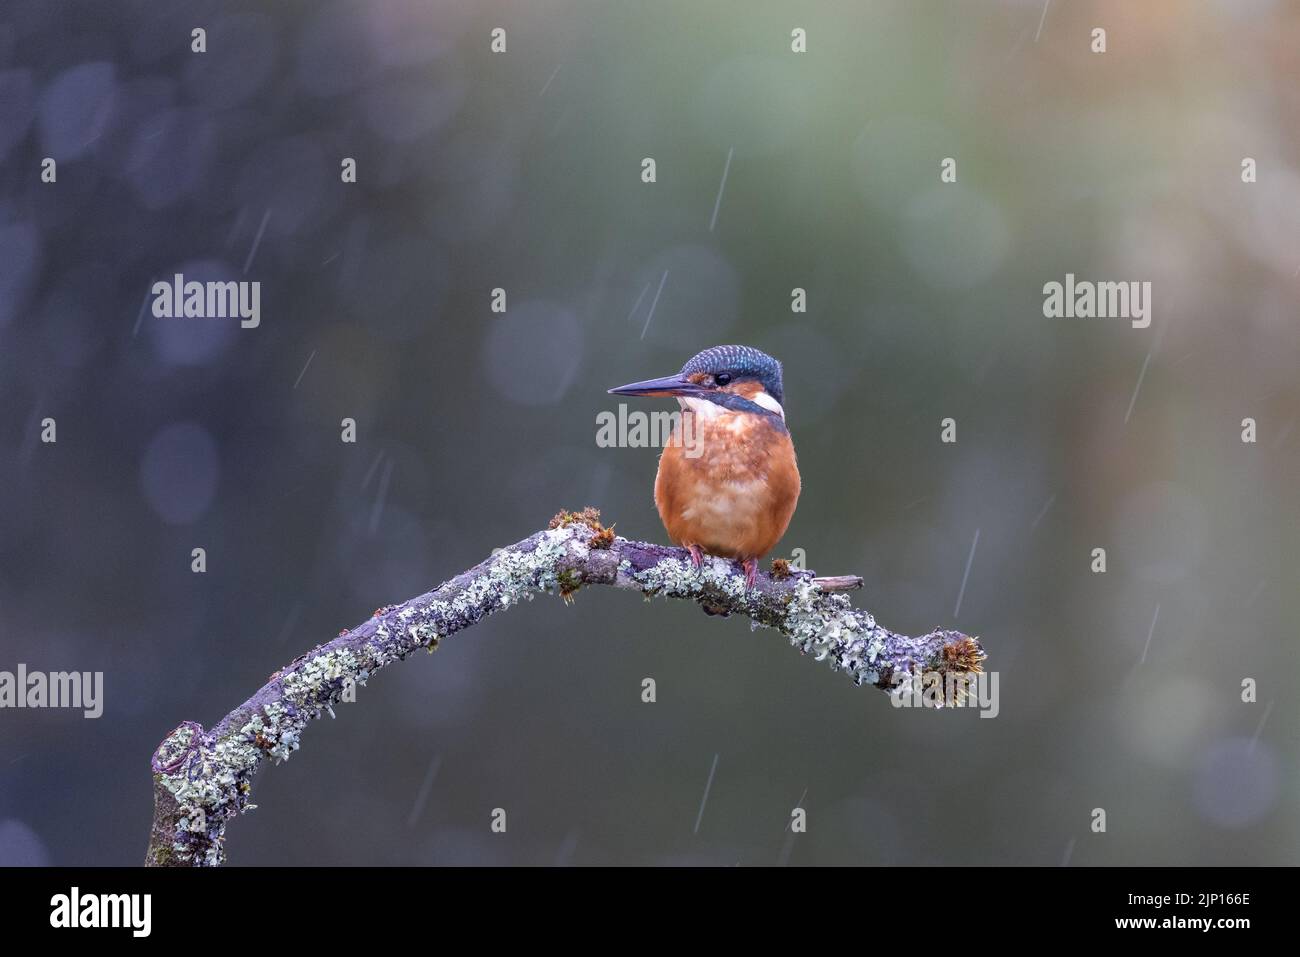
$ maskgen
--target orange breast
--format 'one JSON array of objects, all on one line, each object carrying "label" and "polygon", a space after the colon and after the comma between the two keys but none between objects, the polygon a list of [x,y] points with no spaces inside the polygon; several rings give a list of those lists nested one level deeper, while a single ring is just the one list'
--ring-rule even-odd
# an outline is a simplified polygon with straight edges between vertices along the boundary
[{"label": "orange breast", "polygon": [[[801,487],[793,445],[788,433],[773,425],[766,416],[729,412],[707,419],[688,410],[661,456],[655,487],[656,506],[670,538],[678,545],[694,544],[710,554],[737,559],[757,558],[767,554],[783,535],[794,512]],[[682,442],[681,430],[685,429],[688,441]]]}]

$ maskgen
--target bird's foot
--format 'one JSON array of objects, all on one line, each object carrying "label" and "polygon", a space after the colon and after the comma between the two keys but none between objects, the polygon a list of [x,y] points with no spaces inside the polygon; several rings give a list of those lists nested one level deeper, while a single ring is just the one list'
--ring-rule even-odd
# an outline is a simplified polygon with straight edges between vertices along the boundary
[{"label": "bird's foot", "polygon": [[742,567],[745,573],[746,588],[751,589],[755,587],[757,574],[759,565],[757,558],[749,558],[742,561]]},{"label": "bird's foot", "polygon": [[698,572],[701,568],[703,563],[703,553],[699,546],[694,544],[688,544],[686,547],[690,554],[692,563],[694,570]]}]

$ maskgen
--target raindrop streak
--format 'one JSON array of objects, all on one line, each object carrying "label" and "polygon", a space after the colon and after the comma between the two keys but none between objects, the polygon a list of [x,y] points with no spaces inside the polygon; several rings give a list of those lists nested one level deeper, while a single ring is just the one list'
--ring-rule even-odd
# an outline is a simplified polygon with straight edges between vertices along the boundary
[{"label": "raindrop streak", "polygon": [[669,271],[665,270],[662,277],[654,298],[651,304],[645,325],[640,338],[643,340],[654,313],[668,275]]},{"label": "raindrop streak", "polygon": [[1274,700],[1270,700],[1266,706],[1264,713],[1259,722],[1252,738],[1248,753],[1254,753],[1259,738],[1266,722],[1274,706]]},{"label": "raindrop streak", "polygon": [[558,64],[552,73],[549,78],[539,92],[539,97],[544,95],[561,68],[562,64]]},{"label": "raindrop streak", "polygon": [[1050,3],[1050,0],[1045,0],[1045,2],[1043,10],[1035,37],[1034,42],[1037,43],[1042,30]]},{"label": "raindrop streak", "polygon": [[980,529],[977,527],[973,540],[958,596],[956,602],[953,615],[954,619],[958,616],[969,574],[973,563],[973,559],[980,535]]},{"label": "raindrop streak", "polygon": [[408,829],[415,826],[426,804],[441,764],[441,756],[436,754],[432,758],[407,820]]},{"label": "raindrop streak", "polygon": [[693,832],[697,834],[700,826],[707,801],[718,762],[719,754],[715,754],[698,813]]},{"label": "raindrop streak", "polygon": [[247,274],[253,260],[259,247],[265,229],[272,211],[268,208],[263,217],[247,258],[243,267],[243,274]]},{"label": "raindrop streak", "polygon": [[777,867],[783,867],[787,866],[792,852],[796,835],[787,828],[787,832],[784,839],[783,844],[778,860]]},{"label": "raindrop streak", "polygon": [[634,316],[651,284],[650,282],[647,282],[639,296],[637,298],[625,321],[629,321]]},{"label": "raindrop streak", "polygon": [[578,844],[580,834],[579,830],[575,825],[566,835],[557,852],[555,860],[555,866],[570,866]]},{"label": "raindrop streak", "polygon": [[384,506],[389,484],[395,463],[389,460],[385,466],[377,496],[374,504],[370,521],[369,534],[373,537],[377,530]]},{"label": "raindrop streak", "polygon": [[1056,493],[1053,493],[1038,514],[1031,525],[1031,531],[1037,526],[1053,504],[1057,496]]},{"label": "raindrop streak", "polygon": [[307,369],[317,351],[313,349],[299,375],[295,381],[293,388],[296,390]]},{"label": "raindrop streak", "polygon": [[[793,821],[793,814],[787,823],[785,829],[785,835],[777,866],[782,867],[787,866],[792,852],[796,836],[792,829]],[[795,807],[802,808],[807,794],[807,787],[805,787]]]},{"label": "raindrop streak", "polygon": [[733,153],[735,147],[730,147],[726,159],[719,189],[712,214],[709,227],[710,232],[712,232],[716,223]]},{"label": "raindrop streak", "polygon": [[[809,788],[805,787],[795,806],[797,808],[802,808]],[[786,824],[786,830],[788,831],[792,828],[793,820],[793,815],[791,818]]]},{"label": "raindrop streak", "polygon": [[368,487],[379,465],[385,454],[384,450],[380,449],[374,461],[368,470],[361,486],[362,490]]},{"label": "raindrop streak", "polygon": [[1077,840],[1073,838],[1068,842],[1062,861],[1061,866],[1068,866],[1072,857],[1073,851]]},{"label": "raindrop streak", "polygon": [[1147,370],[1151,356],[1151,350],[1149,350],[1145,359],[1127,411],[1124,419],[1125,425],[1129,421],[1135,405],[1137,397]]},{"label": "raindrop streak", "polygon": [[282,644],[292,633],[295,628],[303,610],[303,604],[300,600],[292,608],[283,626],[277,639],[277,644]]},{"label": "raindrop streak", "polygon": [[1139,664],[1145,663],[1158,618],[1161,604],[1157,603],[1155,609],[1147,640]]},{"label": "raindrop streak", "polygon": [[133,339],[137,336],[151,295],[154,282],[151,278],[143,298],[132,333]]}]

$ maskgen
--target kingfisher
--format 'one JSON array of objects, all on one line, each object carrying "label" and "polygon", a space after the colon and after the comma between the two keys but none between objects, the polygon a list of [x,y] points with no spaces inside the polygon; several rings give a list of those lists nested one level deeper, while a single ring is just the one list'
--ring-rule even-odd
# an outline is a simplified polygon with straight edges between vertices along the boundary
[{"label": "kingfisher", "polygon": [[660,457],[654,492],[655,505],[671,540],[689,551],[695,570],[700,569],[705,554],[741,561],[747,587],[754,587],[759,561],[783,536],[795,510],[801,486],[794,447],[785,421],[781,362],[755,348],[740,344],[711,347],[693,356],[676,375],[632,383],[608,390],[610,394],[628,396],[676,396],[682,412]]}]

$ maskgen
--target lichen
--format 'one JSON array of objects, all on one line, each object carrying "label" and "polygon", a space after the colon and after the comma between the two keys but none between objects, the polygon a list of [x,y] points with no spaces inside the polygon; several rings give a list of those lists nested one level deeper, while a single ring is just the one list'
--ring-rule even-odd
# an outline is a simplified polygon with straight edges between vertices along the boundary
[{"label": "lichen", "polygon": [[757,601],[757,597],[747,590],[743,575],[736,573],[734,566],[724,559],[706,555],[702,565],[698,571],[689,561],[676,558],[666,558],[639,572],[634,572],[631,576],[647,595],[662,595],[676,597],[699,597],[724,598],[743,606],[747,603]]},{"label": "lichen", "polygon": [[350,649],[343,648],[321,653],[306,662],[281,680],[284,696],[300,707],[310,707],[335,701],[335,692],[341,695],[344,680],[361,670],[357,657]]},{"label": "lichen", "polygon": [[[194,736],[186,761],[174,773],[160,772],[154,777],[168,792],[177,804],[175,831],[172,849],[178,862],[214,866],[224,861],[224,830],[227,820],[246,806],[250,789],[249,780],[265,754],[256,742],[256,735],[264,729],[273,730],[273,723],[250,720],[245,729],[248,733],[246,738],[229,737],[210,743],[207,736]],[[279,735],[263,735],[268,740],[278,741]]]},{"label": "lichen", "polygon": [[878,626],[870,614],[853,608],[847,595],[839,594],[822,594],[810,579],[802,579],[793,589],[791,601],[787,607],[783,629],[788,635],[792,644],[806,654],[813,654],[816,660],[829,660],[832,670],[846,670],[852,675],[856,684],[876,684],[880,677],[879,661],[889,632]]}]

